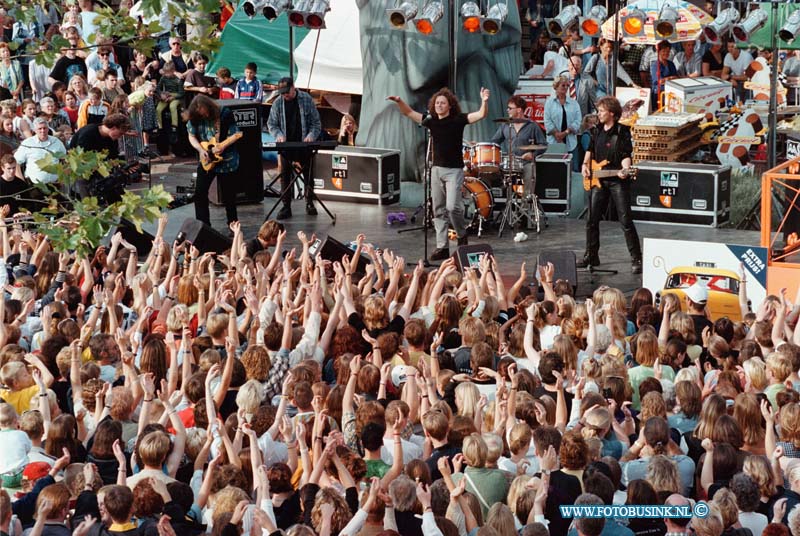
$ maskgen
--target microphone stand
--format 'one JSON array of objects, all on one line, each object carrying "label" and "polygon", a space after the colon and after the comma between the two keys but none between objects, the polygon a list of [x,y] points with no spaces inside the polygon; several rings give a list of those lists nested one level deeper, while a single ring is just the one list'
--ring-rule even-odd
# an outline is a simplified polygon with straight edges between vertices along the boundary
[{"label": "microphone stand", "polygon": [[[406,228],[398,230],[398,234],[419,230],[423,230],[424,238],[424,249],[423,266],[428,267],[433,266],[428,257],[428,232],[432,224],[433,215],[432,198],[431,174],[433,158],[432,151],[432,140],[429,129],[422,124],[418,126],[425,128],[426,153],[425,158],[423,176],[423,200],[422,204],[415,212],[412,220],[421,209],[423,212],[423,222],[421,226]],[[407,265],[416,265],[418,262],[407,262]]]}]

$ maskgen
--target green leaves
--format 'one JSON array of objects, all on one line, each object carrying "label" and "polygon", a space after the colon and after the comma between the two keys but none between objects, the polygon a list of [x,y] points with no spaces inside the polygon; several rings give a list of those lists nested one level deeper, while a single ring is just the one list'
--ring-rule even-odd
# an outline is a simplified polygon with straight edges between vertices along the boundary
[{"label": "green leaves", "polygon": [[57,160],[52,154],[36,162],[43,170],[57,175],[62,188],[46,185],[38,186],[45,197],[46,208],[33,215],[40,231],[48,237],[56,251],[75,251],[80,255],[89,255],[118,224],[124,218],[132,222],[140,232],[142,223],[155,221],[172,200],[172,196],[159,184],[151,189],[136,192],[126,191],[121,200],[108,206],[101,207],[95,197],[89,197],[79,200],[67,193],[78,179],[89,180],[95,172],[105,177],[110,173],[114,162],[108,160],[106,152],[86,151],[80,148],[69,150],[63,159]]}]

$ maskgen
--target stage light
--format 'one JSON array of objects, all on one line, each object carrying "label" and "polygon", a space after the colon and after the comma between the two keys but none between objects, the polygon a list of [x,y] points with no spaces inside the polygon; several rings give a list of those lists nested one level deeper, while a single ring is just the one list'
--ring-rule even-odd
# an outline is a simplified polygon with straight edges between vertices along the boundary
[{"label": "stage light", "polygon": [[734,25],[739,21],[740,15],[738,10],[732,7],[730,7],[721,11],[715,20],[704,28],[703,31],[707,41],[713,44],[721,44],[722,36],[730,31]]},{"label": "stage light", "polygon": [[298,27],[304,27],[306,14],[309,10],[311,6],[311,0],[298,0],[288,12],[288,16],[290,25]]},{"label": "stage light", "polygon": [[745,20],[733,26],[732,32],[734,37],[737,42],[745,42],[749,41],[753,34],[764,26],[768,19],[768,15],[765,10],[757,8],[752,10]]},{"label": "stage light", "polygon": [[778,34],[781,39],[787,43],[791,43],[800,32],[800,10],[796,10],[788,17]]},{"label": "stage light", "polygon": [[311,5],[305,18],[306,26],[311,29],[325,29],[325,24],[324,19],[326,14],[329,9],[329,0],[313,0]]},{"label": "stage light", "polygon": [[551,19],[546,19],[547,28],[552,37],[561,37],[573,26],[577,24],[581,15],[581,11],[579,7],[575,5],[568,5],[562,9],[560,13],[555,17]]},{"label": "stage light", "polygon": [[490,35],[494,35],[500,32],[502,25],[508,14],[508,9],[506,3],[498,3],[490,7],[486,16],[482,21],[481,25],[483,32]]},{"label": "stage light", "polygon": [[242,8],[245,14],[251,19],[253,18],[258,11],[260,11],[264,3],[264,0],[246,0],[243,4]]},{"label": "stage light", "polygon": [[278,18],[289,6],[289,0],[265,0],[262,10],[262,14],[268,21],[272,21]]},{"label": "stage light", "polygon": [[654,24],[654,31],[657,38],[664,39],[669,39],[674,37],[676,33],[677,22],[679,18],[679,15],[676,9],[668,5],[664,5],[661,10],[658,18]]},{"label": "stage light", "polygon": [[404,1],[394,8],[387,9],[390,23],[393,29],[405,29],[407,22],[412,20],[416,17],[418,9],[417,3],[414,1]]},{"label": "stage light", "polygon": [[481,13],[480,8],[476,2],[470,0],[461,5],[460,14],[462,18],[462,26],[465,31],[469,33],[479,33],[481,28]]},{"label": "stage light", "polygon": [[580,25],[581,35],[594,38],[601,37],[601,26],[608,16],[606,7],[600,5],[596,5],[592,7],[587,16],[580,19]]},{"label": "stage light", "polygon": [[630,9],[626,15],[622,17],[622,28],[624,37],[636,37],[644,34],[644,28],[647,18],[645,13],[638,9]]},{"label": "stage light", "polygon": [[418,32],[424,35],[428,35],[432,34],[436,23],[444,16],[444,8],[442,2],[439,0],[432,0],[425,5],[419,18],[415,19],[415,25]]}]

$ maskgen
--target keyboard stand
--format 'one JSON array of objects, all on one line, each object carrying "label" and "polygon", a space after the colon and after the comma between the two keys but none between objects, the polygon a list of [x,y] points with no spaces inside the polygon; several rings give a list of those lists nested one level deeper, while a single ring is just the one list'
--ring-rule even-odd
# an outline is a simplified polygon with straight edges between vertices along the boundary
[{"label": "keyboard stand", "polygon": [[[311,143],[307,149],[309,156],[309,162],[306,171],[308,174],[308,181],[305,182],[304,195],[306,199],[306,204],[316,201],[332,220],[332,224],[336,225],[336,217],[316,194],[313,185],[313,169],[315,157],[320,147]],[[269,219],[281,203],[287,199],[291,203],[295,186],[298,181],[303,179],[303,169],[297,171],[294,163],[288,159],[284,159],[289,165],[271,182],[269,187],[286,173],[290,173],[291,180],[286,189],[283,190],[273,206],[266,216],[265,221]]]}]

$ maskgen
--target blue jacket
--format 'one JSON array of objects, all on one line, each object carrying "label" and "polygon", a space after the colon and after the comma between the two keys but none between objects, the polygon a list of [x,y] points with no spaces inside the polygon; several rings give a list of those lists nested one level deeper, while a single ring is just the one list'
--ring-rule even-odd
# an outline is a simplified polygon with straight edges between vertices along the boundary
[{"label": "blue jacket", "polygon": [[[321,122],[319,114],[314,104],[313,98],[307,93],[298,89],[296,90],[300,113],[302,136],[303,140],[310,135],[316,141],[321,133]],[[284,103],[284,98],[280,95],[273,104],[267,123],[269,132],[273,137],[286,136],[286,123]]]},{"label": "blue jacket", "polygon": [[[556,97],[551,97],[546,100],[544,111],[544,121],[548,144],[559,143],[552,134],[553,131],[561,131],[562,121],[562,108],[561,104]],[[576,133],[579,131],[582,118],[580,107],[576,100],[567,97],[565,103],[564,108],[567,113],[567,126],[572,129],[574,133],[568,135],[564,141],[567,146],[567,150],[571,152],[577,147],[577,137]]]}]

